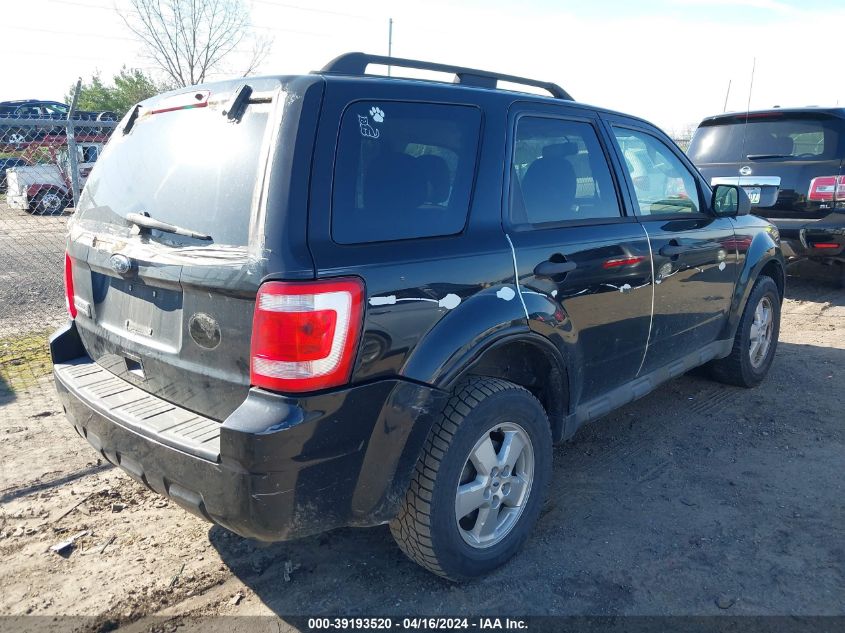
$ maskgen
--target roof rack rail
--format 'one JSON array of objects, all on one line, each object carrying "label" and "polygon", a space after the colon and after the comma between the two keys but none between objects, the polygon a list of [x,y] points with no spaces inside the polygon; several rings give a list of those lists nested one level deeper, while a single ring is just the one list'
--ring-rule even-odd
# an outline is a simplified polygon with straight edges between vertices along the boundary
[{"label": "roof rack rail", "polygon": [[349,75],[365,75],[367,66],[373,64],[449,73],[453,73],[456,77],[455,83],[465,85],[496,89],[499,81],[538,87],[548,92],[555,98],[572,101],[572,96],[557,84],[516,76],[444,64],[415,60],[376,55],[371,55],[359,52],[353,52],[338,56],[322,68],[320,72]]}]

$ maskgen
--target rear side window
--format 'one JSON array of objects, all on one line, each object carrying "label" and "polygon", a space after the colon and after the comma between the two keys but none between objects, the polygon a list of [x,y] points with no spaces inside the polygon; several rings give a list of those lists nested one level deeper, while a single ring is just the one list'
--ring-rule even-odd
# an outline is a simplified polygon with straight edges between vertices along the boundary
[{"label": "rear side window", "polygon": [[688,150],[689,157],[697,164],[743,162],[747,160],[828,160],[842,154],[842,122],[834,118],[821,117],[817,114],[811,116],[803,115],[788,115],[775,113],[770,115],[751,114],[746,127],[745,115],[738,115],[733,118],[705,122],[696,132]]},{"label": "rear side window", "polygon": [[620,210],[610,171],[595,130],[590,123],[551,118],[524,116],[518,120],[514,147],[510,196],[511,220],[516,225],[537,225],[550,223],[620,217]]},{"label": "rear side window", "polygon": [[350,105],[343,115],[335,167],[332,207],[332,237],[337,243],[350,244],[458,234],[466,224],[477,157],[481,118],[479,110],[471,106],[400,102],[357,102]]}]

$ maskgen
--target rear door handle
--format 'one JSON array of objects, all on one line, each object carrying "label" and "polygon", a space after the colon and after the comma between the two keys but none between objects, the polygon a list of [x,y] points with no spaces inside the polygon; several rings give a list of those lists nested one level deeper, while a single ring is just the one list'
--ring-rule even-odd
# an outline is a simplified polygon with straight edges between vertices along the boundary
[{"label": "rear door handle", "polygon": [[659,252],[661,256],[668,257],[676,257],[684,253],[688,252],[693,249],[688,246],[683,246],[676,244],[672,244],[670,243],[660,248]]},{"label": "rear door handle", "polygon": [[534,275],[538,277],[551,277],[566,274],[578,268],[576,262],[572,261],[555,262],[548,260],[537,265],[534,270]]}]

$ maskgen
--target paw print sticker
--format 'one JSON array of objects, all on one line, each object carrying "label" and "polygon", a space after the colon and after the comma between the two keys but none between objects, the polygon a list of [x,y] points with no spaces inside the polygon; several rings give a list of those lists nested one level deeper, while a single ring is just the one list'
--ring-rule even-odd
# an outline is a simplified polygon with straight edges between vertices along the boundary
[{"label": "paw print sticker", "polygon": [[384,121],[385,113],[379,108],[374,106],[370,109],[369,113],[372,117],[375,122],[380,123]]}]

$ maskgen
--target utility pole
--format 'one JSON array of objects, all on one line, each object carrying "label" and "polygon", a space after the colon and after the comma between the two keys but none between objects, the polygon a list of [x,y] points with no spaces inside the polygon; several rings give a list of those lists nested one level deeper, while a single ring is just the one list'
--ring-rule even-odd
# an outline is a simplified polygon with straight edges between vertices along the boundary
[{"label": "utility pole", "polygon": [[[389,20],[388,45],[388,57],[392,57],[392,41],[393,21],[392,16]],[[388,65],[388,76],[392,75],[391,74],[391,67],[392,66]]]},{"label": "utility pole", "polygon": [[80,194],[79,171],[78,163],[77,146],[75,138],[74,118],[81,89],[82,78],[79,78],[76,85],[70,107],[67,114],[65,133],[68,150],[68,165],[70,172],[71,190],[74,208],[78,207]]}]

